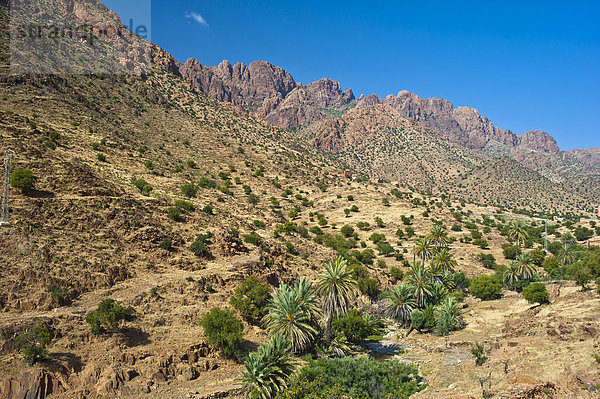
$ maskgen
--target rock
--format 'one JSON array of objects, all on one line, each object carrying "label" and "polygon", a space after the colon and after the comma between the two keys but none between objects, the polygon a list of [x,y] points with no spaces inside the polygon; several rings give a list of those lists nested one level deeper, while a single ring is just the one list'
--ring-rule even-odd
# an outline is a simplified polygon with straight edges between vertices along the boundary
[{"label": "rock", "polygon": [[8,379],[0,381],[0,397],[4,399],[42,399],[52,394],[62,393],[65,389],[65,385],[61,378],[56,378],[53,374],[41,369],[25,371],[18,380]]}]

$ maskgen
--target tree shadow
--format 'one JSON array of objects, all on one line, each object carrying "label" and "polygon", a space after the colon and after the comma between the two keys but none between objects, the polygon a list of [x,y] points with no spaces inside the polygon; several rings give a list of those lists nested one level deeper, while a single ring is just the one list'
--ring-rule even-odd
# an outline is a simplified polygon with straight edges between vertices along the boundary
[{"label": "tree shadow", "polygon": [[72,372],[79,373],[83,369],[84,365],[80,356],[72,353],[64,352],[53,352],[48,354],[48,358],[46,362],[45,361],[46,365],[51,371],[64,373],[74,371]]},{"label": "tree shadow", "polygon": [[253,352],[257,350],[259,346],[257,343],[244,339],[243,338],[241,346],[247,349],[251,352]]},{"label": "tree shadow", "polygon": [[119,331],[128,347],[133,347],[150,343],[149,334],[143,331],[137,327],[125,326]]},{"label": "tree shadow", "polygon": [[55,194],[54,193],[50,191],[33,189],[24,194],[28,196],[28,197],[35,198],[54,198]]}]

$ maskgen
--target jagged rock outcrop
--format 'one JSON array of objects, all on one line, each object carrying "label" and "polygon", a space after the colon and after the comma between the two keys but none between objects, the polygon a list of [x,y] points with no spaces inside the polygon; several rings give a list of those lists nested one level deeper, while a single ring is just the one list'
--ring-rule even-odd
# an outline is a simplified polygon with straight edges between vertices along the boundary
[{"label": "jagged rock outcrop", "polygon": [[559,149],[558,145],[555,139],[547,133],[543,131],[537,130],[533,130],[525,133],[525,134],[518,136],[519,142],[519,147],[524,147],[529,148],[534,150],[543,151],[554,153],[558,153]]},{"label": "jagged rock outcrop", "polygon": [[180,74],[191,82],[193,86],[210,96],[214,98],[244,107],[254,107],[262,105],[265,99],[284,97],[297,85],[290,73],[267,62],[261,61],[254,61],[248,66],[242,63],[237,63],[232,66],[227,59],[215,67],[204,66],[197,60],[191,58],[178,66]]}]

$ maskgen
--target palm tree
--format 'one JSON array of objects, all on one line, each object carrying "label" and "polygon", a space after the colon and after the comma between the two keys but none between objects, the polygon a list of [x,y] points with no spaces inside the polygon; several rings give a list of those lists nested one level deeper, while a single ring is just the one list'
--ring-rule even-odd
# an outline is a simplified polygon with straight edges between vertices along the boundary
[{"label": "palm tree", "polygon": [[517,261],[513,260],[506,269],[503,274],[503,283],[509,287],[513,288],[518,280],[520,280],[521,276],[519,268],[519,265]]},{"label": "palm tree", "polygon": [[269,399],[273,398],[280,392],[284,391],[287,387],[287,380],[296,368],[296,364],[289,356],[291,345],[283,336],[275,335],[255,352],[249,354],[245,364],[245,368],[240,378],[246,392],[251,398]]},{"label": "palm tree", "polygon": [[320,315],[322,311],[314,288],[311,281],[301,275],[294,283],[294,289],[299,303],[303,310],[309,314],[311,321],[316,321]]},{"label": "palm tree", "polygon": [[414,288],[414,296],[418,306],[422,308],[426,305],[427,300],[432,294],[432,284],[430,271],[419,262],[414,262],[408,273],[408,281]]},{"label": "palm tree", "polygon": [[510,224],[508,232],[509,236],[516,241],[517,255],[521,243],[522,243],[528,238],[528,234],[524,223],[520,221],[515,221]]},{"label": "palm tree", "polygon": [[293,351],[297,353],[301,353],[307,349],[311,344],[317,332],[311,323],[311,315],[303,307],[295,291],[285,283],[278,289],[274,290],[268,305],[268,313],[263,319],[267,331],[272,335],[281,335],[288,339],[292,346]]},{"label": "palm tree", "polygon": [[422,238],[416,240],[414,250],[413,250],[415,255],[420,256],[423,264],[425,264],[426,259],[428,259],[432,256],[433,252],[433,248],[431,242],[428,238]]},{"label": "palm tree", "polygon": [[429,234],[427,238],[431,241],[435,253],[440,248],[444,247],[451,241],[447,234],[444,227],[440,224],[435,224],[431,229]]},{"label": "palm tree", "polygon": [[442,273],[448,271],[452,272],[457,263],[453,258],[451,254],[447,248],[441,248],[433,257],[432,262],[432,266],[434,267]]},{"label": "palm tree", "polygon": [[319,282],[317,286],[316,292],[322,299],[323,308],[327,316],[327,320],[324,340],[328,343],[331,342],[331,323],[334,317],[343,316],[347,315],[350,301],[355,297],[358,287],[357,283],[347,265],[347,261],[341,255],[331,259],[319,277]]},{"label": "palm tree", "polygon": [[576,243],[576,238],[568,231],[561,235],[561,242],[565,243],[563,244],[568,244],[572,245]]},{"label": "palm tree", "polygon": [[441,303],[443,299],[444,299],[448,296],[449,292],[448,289],[442,284],[437,282],[432,284],[431,289],[431,300],[434,305]]},{"label": "palm tree", "polygon": [[453,297],[448,297],[438,306],[434,309],[434,316],[437,330],[440,335],[448,335],[449,332],[459,328],[462,328],[464,324],[461,312],[457,302]]},{"label": "palm tree", "polygon": [[562,247],[559,256],[560,261],[563,266],[565,265],[572,264],[574,261],[574,256],[572,248],[569,244],[565,243]]},{"label": "palm tree", "polygon": [[516,259],[519,274],[521,279],[527,280],[532,279],[534,275],[536,270],[535,266],[531,260],[529,253],[523,253]]},{"label": "palm tree", "polygon": [[401,283],[385,295],[388,299],[386,306],[386,312],[387,316],[401,324],[405,325],[410,322],[411,312],[416,308],[417,304],[414,297],[414,287],[409,284]]}]

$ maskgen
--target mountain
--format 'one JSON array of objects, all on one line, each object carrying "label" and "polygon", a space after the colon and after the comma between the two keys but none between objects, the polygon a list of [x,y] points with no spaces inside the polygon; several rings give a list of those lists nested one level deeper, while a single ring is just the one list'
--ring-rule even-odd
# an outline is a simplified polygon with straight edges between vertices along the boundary
[{"label": "mountain", "polygon": [[[181,75],[197,88],[212,97],[235,104],[275,125],[288,130],[317,148],[333,154],[353,169],[364,175],[403,183],[421,190],[466,196],[473,201],[481,187],[471,179],[460,181],[449,177],[465,163],[486,167],[498,163],[490,159],[507,158],[518,162],[512,164],[510,178],[503,176],[494,181],[503,181],[509,187],[527,186],[512,192],[499,185],[485,194],[486,200],[512,208],[525,208],[545,213],[593,211],[600,194],[600,170],[597,153],[592,150],[561,151],[555,139],[543,131],[533,130],[517,136],[513,131],[499,129],[487,118],[471,107],[454,107],[452,103],[441,98],[422,98],[405,90],[381,100],[375,95],[355,99],[351,89],[343,90],[338,82],[326,78],[304,85],[296,82],[288,72],[265,61],[256,61],[247,66],[239,62],[233,66],[226,60],[216,67],[207,67],[192,58],[182,64],[177,64]],[[416,122],[410,127],[419,134],[403,136],[398,123]],[[431,146],[428,157],[423,151],[416,159],[422,159],[415,164],[415,155],[426,145]],[[446,148],[452,148],[451,153],[461,156],[447,156]],[[475,169],[466,169],[462,175],[467,176]],[[469,184],[466,190],[458,189],[464,184]]]},{"label": "mountain", "polygon": [[[524,220],[534,247],[543,245],[541,224],[530,217],[489,209],[492,202],[530,195],[529,187],[553,197],[555,209],[575,209],[583,198],[565,188],[561,194],[550,181],[510,158],[475,157],[470,149],[450,141],[444,134],[404,116],[389,103],[357,108],[350,92],[327,80],[305,85],[293,83],[277,68],[258,64],[234,80],[226,69],[220,84],[239,104],[220,101],[202,92],[181,71],[185,68],[164,50],[131,35],[128,40],[115,36],[97,46],[116,73],[58,74],[8,74],[10,58],[4,40],[0,68],[0,152],[13,149],[12,170],[29,170],[36,179],[33,190],[9,189],[10,225],[0,227],[0,398],[11,399],[149,397],[171,399],[242,397],[239,377],[245,365],[224,355],[209,341],[200,321],[212,308],[229,309],[241,321],[241,314],[230,301],[246,278],[253,276],[271,291],[304,276],[315,283],[325,263],[338,254],[347,258],[362,288],[350,306],[361,310],[376,303],[378,294],[395,286],[410,270],[409,261],[416,257],[416,242],[438,224],[446,226],[458,272],[451,281],[495,273],[482,264],[480,254],[492,255],[502,268],[505,263],[502,246],[512,240],[505,234],[510,220]],[[557,397],[582,397],[600,382],[590,351],[595,342],[600,309],[595,291],[578,289],[571,280],[548,285],[552,303],[532,306],[517,292],[504,288],[501,299],[483,302],[459,288],[453,295],[459,300],[465,327],[444,337],[425,331],[412,333],[401,325],[390,326],[388,336],[407,347],[402,362],[418,361],[427,381],[415,398],[480,397],[481,367],[470,360],[472,346],[480,341],[490,348],[488,365],[511,361],[507,371],[494,373],[494,394],[509,397],[534,397],[536,392],[552,392]],[[48,0],[67,21],[82,23],[88,18],[119,24],[114,13],[97,1]],[[91,51],[86,40],[74,40],[71,50],[48,54],[32,52],[29,67],[41,67],[55,55],[56,64],[90,72],[95,60],[73,60],[70,56]],[[268,101],[273,92],[282,99],[268,114],[306,116],[308,126],[284,130],[241,108]],[[105,299],[120,301],[130,316],[99,332],[92,329],[94,312]],[[269,339],[261,322],[244,319],[242,347],[252,352]],[[397,184],[348,177],[347,164],[360,174],[397,175]],[[548,225],[557,235],[595,225],[569,220]],[[30,364],[23,355],[39,349],[47,330],[46,357]],[[9,26],[7,2],[0,2],[0,27]],[[35,2],[23,2],[37,18],[47,11]],[[127,58],[111,57],[111,45],[132,53]],[[243,86],[253,101],[233,95]],[[280,82],[272,88],[261,87],[260,81]],[[562,248],[551,234],[549,248]],[[593,240],[582,240],[578,252]],[[9,34],[0,28],[3,41]]]}]

